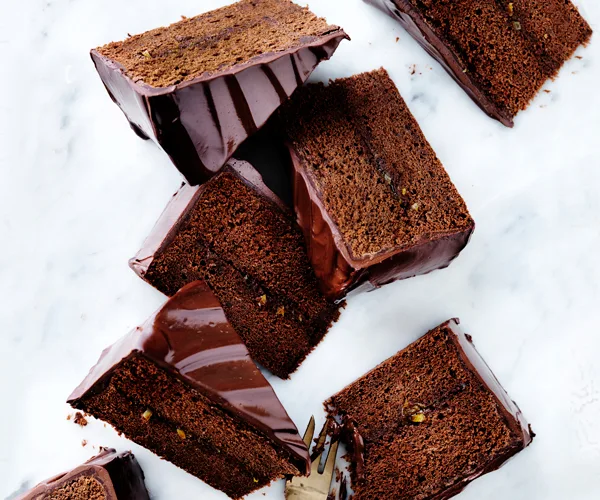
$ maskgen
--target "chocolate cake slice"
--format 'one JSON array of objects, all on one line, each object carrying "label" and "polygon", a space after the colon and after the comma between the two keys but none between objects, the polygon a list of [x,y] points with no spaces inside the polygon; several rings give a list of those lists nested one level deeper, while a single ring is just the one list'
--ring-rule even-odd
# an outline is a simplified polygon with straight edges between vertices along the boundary
[{"label": "chocolate cake slice", "polygon": [[307,475],[310,469],[308,451],[297,430],[269,384],[250,358],[248,351],[228,321],[217,299],[205,283],[197,281],[184,287],[144,324],[104,351],[97,364],[68,400],[71,405],[109,423],[132,440],[234,498],[239,498],[285,475]]},{"label": "chocolate cake slice", "polygon": [[260,175],[249,163],[231,160],[223,170],[204,185],[195,187],[184,185],[168,205],[143,247],[130,262],[132,269],[145,280],[169,297],[187,283],[201,278],[206,281],[220,301],[228,319],[246,344],[254,360],[281,378],[287,378],[321,340],[331,324],[339,317],[338,305],[328,302],[319,291],[316,278],[308,260],[301,230],[294,221],[294,216],[264,184]]},{"label": "chocolate cake slice", "polygon": [[114,449],[104,448],[100,453],[72,471],[58,475],[43,482],[24,494],[17,497],[17,500],[149,500],[149,496],[144,483],[144,474],[134,456],[131,452],[117,453]]},{"label": "chocolate cake slice", "polygon": [[314,84],[301,88],[281,110],[280,116],[288,138],[294,172],[294,203],[299,223],[304,230],[309,256],[324,293],[331,298],[338,298],[359,285],[369,288],[446,267],[466,245],[474,228],[474,223],[462,199],[385,70],[384,69],[330,82],[329,86]]},{"label": "chocolate cake slice", "polygon": [[478,105],[489,115],[509,127],[513,127],[513,119],[518,112],[525,109],[546,81],[555,77],[561,67],[573,54],[577,47],[588,42],[592,34],[591,28],[570,0],[516,0],[510,1],[476,0],[430,1],[416,0],[365,0],[381,9],[397,20],[431,56],[435,58]]},{"label": "chocolate cake slice", "polygon": [[481,475],[497,469],[507,460],[530,444],[534,435],[515,403],[511,400],[473,346],[471,337],[460,330],[457,320],[451,320],[436,328],[334,396],[325,403],[333,428],[350,447],[352,486],[355,500],[406,499],[447,499],[457,494],[469,483]]},{"label": "chocolate cake slice", "polygon": [[333,54],[342,39],[348,38],[344,31],[288,0],[243,0],[238,3],[191,18],[186,18],[165,28],[158,28],[91,51],[91,57],[104,84],[113,100],[122,110],[136,133],[143,138],[152,138],[161,146],[190,184],[201,183],[215,173],[227,160],[241,143],[265,123],[267,119],[308,77],[319,63]]}]

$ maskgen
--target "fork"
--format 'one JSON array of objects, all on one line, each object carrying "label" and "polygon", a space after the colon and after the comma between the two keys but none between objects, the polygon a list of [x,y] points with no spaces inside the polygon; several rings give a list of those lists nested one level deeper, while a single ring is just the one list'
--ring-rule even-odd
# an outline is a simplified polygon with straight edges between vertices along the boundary
[{"label": "fork", "polygon": [[[323,500],[333,498],[330,494],[330,491],[335,472],[335,467],[338,445],[338,441],[332,442],[328,448],[325,443],[327,436],[327,425],[325,425],[322,430],[315,446],[315,450],[324,450],[316,457],[312,460],[311,472],[308,477],[294,477],[286,483],[285,496],[286,500]],[[315,420],[312,415],[302,440],[310,451],[315,429]]]}]

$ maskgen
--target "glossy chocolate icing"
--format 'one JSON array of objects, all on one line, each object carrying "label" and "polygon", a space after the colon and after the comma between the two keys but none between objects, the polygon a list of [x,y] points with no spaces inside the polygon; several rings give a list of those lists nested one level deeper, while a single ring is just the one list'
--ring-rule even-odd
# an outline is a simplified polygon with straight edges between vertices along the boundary
[{"label": "glossy chocolate icing", "polygon": [[466,246],[474,229],[474,223],[465,229],[438,234],[433,238],[425,238],[417,244],[404,248],[388,250],[359,259],[353,257],[339,229],[328,213],[318,191],[294,150],[289,147],[293,168],[294,203],[298,222],[304,232],[309,257],[319,281],[323,292],[329,299],[339,299],[352,290],[369,291],[396,280],[411,277],[447,267],[450,263]]},{"label": "glossy chocolate icing", "polygon": [[122,361],[140,355],[156,363],[200,392],[230,413],[248,422],[276,444],[286,450],[301,473],[307,474],[310,470],[310,461],[307,448],[270,385],[250,358],[248,351],[227,320],[219,302],[204,282],[196,281],[185,286],[142,326],[137,328],[103,352],[99,360],[82,383],[70,396],[68,401],[74,408],[81,408],[81,401],[90,392],[101,390],[108,382],[112,373]]},{"label": "glossy chocolate icing", "polygon": [[246,62],[216,73],[201,75],[191,80],[159,89],[131,79],[120,64],[104,56],[97,50],[91,50],[91,57],[109,94],[125,115],[134,131],[142,138],[152,138],[169,156],[189,184],[195,185],[205,181],[221,168],[245,139],[264,125],[271,114],[305,81],[320,62],[330,58],[342,40],[349,38],[342,29],[338,28],[321,36],[308,38],[297,47],[276,53],[264,53]]},{"label": "glossy chocolate icing", "polygon": [[[521,437],[521,443],[519,447],[512,447],[473,473],[456,481],[447,489],[424,500],[445,500],[454,496],[464,489],[470,482],[484,474],[497,470],[508,460],[531,443],[535,434],[525,419],[520,409],[507,393],[476,349],[469,334],[464,333],[460,326],[459,318],[454,318],[442,324],[437,328],[444,328],[451,333],[450,340],[455,346],[459,355],[466,366],[494,396],[497,402],[498,408],[504,417],[506,423],[514,435]],[[362,481],[365,464],[363,439],[359,432],[360,422],[353,422],[346,415],[340,416],[331,401],[326,401],[325,407],[329,414],[326,424],[329,433],[342,439],[350,448],[350,458],[354,481]]]},{"label": "glossy chocolate icing", "polygon": [[[162,250],[170,244],[185,220],[188,213],[194,208],[196,201],[201,195],[205,189],[204,185],[194,186],[183,183],[179,190],[175,193],[136,255],[129,260],[129,266],[139,276],[144,279],[147,271],[155,257],[160,254]],[[232,172],[262,195],[274,202],[284,211],[290,211],[284,204],[264,183],[260,174],[247,162],[234,159],[230,159],[223,168],[223,172]]]},{"label": "glossy chocolate icing", "polygon": [[512,117],[503,112],[487,98],[475,83],[462,64],[457,56],[437,35],[418,10],[414,8],[408,0],[364,0],[365,2],[375,6],[397,20],[412,37],[435,59],[439,62],[442,66],[481,109],[491,117],[499,121],[504,125],[512,128],[514,124]]},{"label": "glossy chocolate icing", "polygon": [[99,454],[73,470],[53,477],[42,482],[29,491],[17,498],[17,500],[40,500],[59,488],[83,476],[93,477],[104,487],[107,500],[149,500],[149,496],[144,483],[144,474],[133,454],[129,452],[117,453],[114,449],[102,448]]}]

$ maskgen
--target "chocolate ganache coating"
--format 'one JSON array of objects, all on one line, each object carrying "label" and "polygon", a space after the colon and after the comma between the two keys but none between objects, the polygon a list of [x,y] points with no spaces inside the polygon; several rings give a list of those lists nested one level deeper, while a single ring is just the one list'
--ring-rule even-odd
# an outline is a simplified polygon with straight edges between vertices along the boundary
[{"label": "chocolate ganache coating", "polygon": [[399,22],[403,27],[432,57],[437,60],[448,73],[471,98],[487,115],[499,121],[506,126],[512,128],[514,124],[512,117],[498,108],[475,84],[465,68],[454,54],[424,20],[423,16],[411,4],[408,0],[364,0],[365,2],[378,8]]},{"label": "chocolate ganache coating", "polygon": [[340,299],[351,291],[369,291],[397,280],[409,278],[447,267],[460,253],[468,243],[475,227],[474,223],[466,230],[449,231],[441,237],[430,240],[425,238],[419,243],[403,250],[385,251],[362,258],[353,257],[342,236],[339,229],[328,213],[317,189],[303,167],[293,148],[289,147],[289,151],[292,159],[293,172],[294,205],[299,225],[304,231],[309,257],[314,268],[324,294],[331,299]]},{"label": "chocolate ganache coating", "polygon": [[153,87],[141,81],[132,81],[121,64],[104,56],[95,49],[91,51],[91,58],[110,96],[126,116],[133,130],[144,139],[152,138],[168,155],[189,184],[196,185],[205,181],[221,168],[245,139],[262,127],[274,111],[305,81],[320,62],[330,58],[342,40],[350,38],[339,28],[322,36],[310,37],[297,47],[275,53],[264,53],[247,62],[216,73],[204,74],[188,81],[162,88]]},{"label": "chocolate ganache coating", "polygon": [[118,453],[113,449],[102,447],[100,453],[80,466],[67,473],[57,475],[42,482],[29,491],[17,498],[17,500],[41,500],[53,491],[82,478],[89,477],[102,485],[107,500],[149,500],[149,496],[144,483],[144,474],[133,454],[129,451]]},{"label": "chocolate ganache coating", "polygon": [[270,385],[251,359],[248,350],[227,320],[219,302],[204,282],[196,281],[185,286],[142,326],[137,328],[103,352],[99,360],[82,383],[70,396],[68,402],[77,409],[79,401],[89,392],[99,390],[110,378],[112,370],[128,357],[141,354],[179,378],[231,413],[253,425],[276,444],[287,450],[301,472],[308,474],[310,467],[308,451],[296,428]]}]

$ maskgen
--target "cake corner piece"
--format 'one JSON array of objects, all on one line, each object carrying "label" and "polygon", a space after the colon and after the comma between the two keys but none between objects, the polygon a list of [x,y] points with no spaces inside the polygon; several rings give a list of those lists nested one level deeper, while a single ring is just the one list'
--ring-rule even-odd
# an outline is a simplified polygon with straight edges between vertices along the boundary
[{"label": "cake corner piece", "polygon": [[[449,498],[457,494],[476,478],[500,467],[510,458],[527,447],[535,435],[518,407],[510,398],[474,347],[470,336],[461,330],[458,320],[452,319],[437,327],[324,402],[331,428],[350,447],[352,487],[357,500],[369,500],[397,495],[427,499]],[[410,463],[411,467],[397,469],[395,481],[387,481],[384,471],[398,463]]]},{"label": "cake corner piece", "polygon": [[16,500],[38,500],[49,498],[60,500],[65,499],[83,500],[93,498],[102,498],[106,500],[149,500],[150,498],[144,483],[144,473],[131,451],[118,453],[114,449],[101,447],[99,453],[83,464],[68,472],[50,478],[40,483],[29,491],[18,496]]}]

